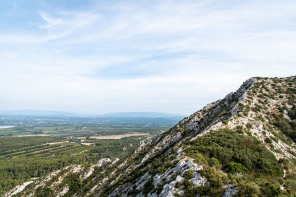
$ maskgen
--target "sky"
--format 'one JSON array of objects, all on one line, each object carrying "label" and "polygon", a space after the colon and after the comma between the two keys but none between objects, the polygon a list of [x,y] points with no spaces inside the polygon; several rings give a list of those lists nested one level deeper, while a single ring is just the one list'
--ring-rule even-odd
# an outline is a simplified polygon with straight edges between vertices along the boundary
[{"label": "sky", "polygon": [[0,111],[29,109],[62,111],[80,113],[103,114],[113,112],[160,112],[189,115],[209,103],[222,98],[239,87],[248,78],[256,76],[269,77],[288,77],[296,74],[296,0],[277,1],[271,0],[148,0],[1,0],[0,8]]}]

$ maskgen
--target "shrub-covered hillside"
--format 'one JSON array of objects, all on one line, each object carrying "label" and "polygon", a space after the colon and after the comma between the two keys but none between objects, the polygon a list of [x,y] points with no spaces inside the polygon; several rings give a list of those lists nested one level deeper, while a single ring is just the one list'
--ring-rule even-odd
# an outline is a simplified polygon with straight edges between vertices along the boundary
[{"label": "shrub-covered hillside", "polygon": [[[109,161],[103,165],[101,163],[79,171],[79,165],[75,169],[68,168],[65,176],[52,174],[45,185],[52,191],[52,195],[63,196],[108,196],[112,197],[123,196],[147,196],[152,197],[163,196],[291,196],[296,196],[296,150],[295,137],[296,133],[295,124],[296,105],[295,101],[296,87],[296,76],[286,78],[252,78],[246,81],[236,92],[228,94],[225,98],[209,104],[189,117],[182,120],[171,129],[155,137],[146,140],[129,156],[119,161]],[[74,182],[68,181],[61,185],[58,180],[70,176],[72,172],[77,174]],[[33,193],[30,185],[18,196],[27,196]],[[45,191],[45,187],[35,182],[31,184],[40,191]],[[78,180],[80,188],[74,187]],[[72,187],[76,188],[75,192],[68,190]]]},{"label": "shrub-covered hillside", "polygon": [[[125,178],[111,189],[110,196],[118,196],[120,190],[126,196],[194,196],[198,195],[213,196],[290,196],[296,195],[296,155],[295,136],[296,132],[295,125],[295,111],[296,77],[287,78],[254,78],[248,81],[237,91],[228,95],[223,99],[207,106],[181,122],[172,131],[168,131],[166,135],[177,136],[179,132],[183,136],[178,142],[174,143],[168,148],[163,148],[161,153]],[[163,136],[162,141],[167,137]]]}]

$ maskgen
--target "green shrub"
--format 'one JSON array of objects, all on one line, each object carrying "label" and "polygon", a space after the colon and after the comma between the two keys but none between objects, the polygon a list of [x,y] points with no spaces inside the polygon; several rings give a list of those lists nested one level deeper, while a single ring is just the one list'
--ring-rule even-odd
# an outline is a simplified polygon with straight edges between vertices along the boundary
[{"label": "green shrub", "polygon": [[225,171],[233,174],[235,173],[242,172],[240,173],[245,173],[247,170],[247,168],[243,165],[239,163],[238,163],[231,161],[233,162],[231,162],[227,164],[223,167]]},{"label": "green shrub", "polygon": [[289,117],[294,120],[295,118],[296,120],[296,105],[294,105],[288,113]]},{"label": "green shrub", "polygon": [[175,197],[180,197],[180,194],[176,192],[174,194]]},{"label": "green shrub", "polygon": [[251,111],[258,112],[261,110],[257,107],[252,107],[251,109],[253,110]]},{"label": "green shrub", "polygon": [[210,186],[215,188],[219,188],[219,187],[223,186],[223,181],[222,176],[216,169],[212,167],[208,167],[201,171],[201,175],[207,178],[210,183]]},{"label": "green shrub", "polygon": [[[295,120],[293,120],[290,122],[283,117],[283,115],[281,115],[273,114],[273,119],[272,124],[275,126],[285,134],[291,138],[295,143],[296,141],[296,124]],[[285,141],[286,142],[284,138],[283,141]]]},{"label": "green shrub", "polygon": [[243,126],[240,125],[236,127],[236,130],[237,132],[242,134],[243,132]]},{"label": "green shrub", "polygon": [[216,157],[211,157],[209,161],[209,165],[212,166],[218,166],[220,164],[218,159],[214,158]]},{"label": "green shrub", "polygon": [[246,113],[250,112],[250,108],[251,109],[249,105],[246,105],[244,111],[244,112],[248,112]]},{"label": "green shrub", "polygon": [[272,142],[273,141],[269,138],[267,138],[266,137],[265,142],[271,144]]},{"label": "green shrub", "polygon": [[185,179],[184,182],[184,186],[187,188],[192,188],[193,186],[192,182],[187,179]]},{"label": "green shrub", "polygon": [[238,197],[239,196],[260,196],[260,188],[256,183],[252,182],[248,182],[244,184],[241,184],[239,187]]},{"label": "green shrub", "polygon": [[296,180],[294,179],[288,179],[287,181],[286,179],[284,186],[287,192],[291,195],[296,195]]},{"label": "green shrub", "polygon": [[175,184],[175,188],[181,188],[181,186],[182,186],[180,182],[178,182]]},{"label": "green shrub", "polygon": [[[256,173],[260,173],[273,175],[282,175],[282,168],[278,163],[274,155],[260,142],[253,137],[246,136],[238,134],[238,133],[228,129],[224,129],[218,131],[209,133],[195,140],[190,142],[190,147],[185,151],[191,156],[194,152],[198,152],[198,154],[204,154],[205,157],[211,158],[213,157],[217,159],[221,165],[226,167],[227,163],[229,165],[227,169],[230,171],[238,169],[242,171],[246,171],[243,167],[230,162],[239,163],[246,167],[247,171],[255,171]],[[207,160],[211,163],[210,159]]]},{"label": "green shrub", "polygon": [[252,128],[252,125],[249,123],[247,123],[246,126],[249,130],[250,129]]},{"label": "green shrub", "polygon": [[43,197],[54,196],[53,193],[53,191],[48,187],[46,187],[42,189],[42,187],[38,187],[35,193],[36,197]]},{"label": "green shrub", "polygon": [[191,169],[189,170],[185,172],[184,171],[183,177],[186,179],[192,179],[193,177],[193,170]]},{"label": "green shrub", "polygon": [[280,184],[278,183],[273,183],[268,182],[264,183],[261,187],[261,192],[266,196],[279,196],[283,193],[282,192],[280,188]]},{"label": "green shrub", "polygon": [[228,124],[228,120],[222,120],[222,122],[225,126],[226,125]]}]

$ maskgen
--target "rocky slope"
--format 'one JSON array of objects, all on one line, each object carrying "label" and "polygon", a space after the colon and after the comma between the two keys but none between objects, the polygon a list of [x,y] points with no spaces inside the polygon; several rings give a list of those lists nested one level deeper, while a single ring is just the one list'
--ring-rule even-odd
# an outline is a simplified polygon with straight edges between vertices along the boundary
[{"label": "rocky slope", "polygon": [[209,104],[189,117],[182,120],[176,126],[154,138],[148,139],[129,157],[121,161],[100,160],[97,165],[87,166],[71,166],[42,178],[32,181],[23,188],[14,190],[7,194],[9,197],[12,193],[19,196],[136,196],[259,196],[296,195],[296,144],[296,109],[295,105],[296,83],[296,76],[286,78],[252,78],[243,83],[237,91],[229,94],[223,99]]}]

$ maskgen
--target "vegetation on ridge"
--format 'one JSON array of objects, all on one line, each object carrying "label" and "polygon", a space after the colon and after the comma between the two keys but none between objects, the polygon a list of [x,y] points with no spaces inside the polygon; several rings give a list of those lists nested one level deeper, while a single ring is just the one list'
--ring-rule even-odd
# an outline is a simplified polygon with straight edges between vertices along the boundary
[{"label": "vegetation on ridge", "polygon": [[[215,132],[211,132],[193,141],[188,142],[182,147],[187,147],[185,150],[187,156],[194,158],[196,162],[200,163],[200,156],[202,155],[207,162],[201,164],[206,168],[200,172],[204,176],[209,179],[209,185],[202,187],[190,188],[186,188],[191,195],[195,194],[208,195],[214,196],[219,195],[223,195],[224,191],[223,186],[231,183],[238,187],[243,195],[243,193],[250,195],[271,196],[267,194],[281,194],[280,185],[284,183],[283,176],[283,166],[276,159],[274,155],[259,141],[253,137],[243,135],[229,129],[224,129]],[[222,171],[229,173],[227,176]]]},{"label": "vegetation on ridge", "polygon": [[[82,174],[92,167],[86,167],[76,175],[68,170],[65,176],[61,175],[56,176],[43,187],[37,190],[57,195],[65,188],[72,188],[64,195],[89,196],[108,196],[112,197],[121,196],[153,195],[172,196],[272,196],[296,196],[296,170],[295,121],[296,107],[295,103],[296,77],[288,78],[259,78],[247,80],[235,93],[229,94],[223,99],[212,103],[185,119],[169,130],[154,138],[147,140],[132,154],[115,165],[96,167],[90,177],[84,179]],[[20,196],[29,195],[33,188],[32,183]],[[63,181],[57,186],[52,185],[63,176]]]}]

